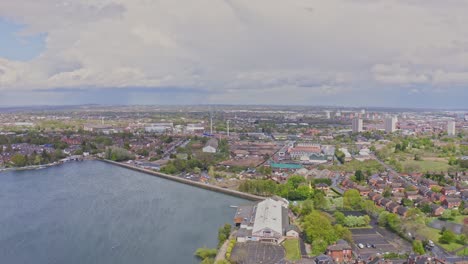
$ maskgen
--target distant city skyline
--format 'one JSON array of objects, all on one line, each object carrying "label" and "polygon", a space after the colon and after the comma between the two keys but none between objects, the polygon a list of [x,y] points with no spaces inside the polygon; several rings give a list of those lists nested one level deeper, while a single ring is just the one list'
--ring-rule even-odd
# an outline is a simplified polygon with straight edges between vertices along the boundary
[{"label": "distant city skyline", "polygon": [[22,0],[20,1],[0,1],[0,106],[40,105],[114,104],[230,104],[317,105],[437,108],[455,109],[468,107],[468,60],[467,1],[400,0],[382,1],[319,0],[312,2],[297,0],[274,2],[264,0],[214,1],[172,1],[104,0],[90,1]]}]

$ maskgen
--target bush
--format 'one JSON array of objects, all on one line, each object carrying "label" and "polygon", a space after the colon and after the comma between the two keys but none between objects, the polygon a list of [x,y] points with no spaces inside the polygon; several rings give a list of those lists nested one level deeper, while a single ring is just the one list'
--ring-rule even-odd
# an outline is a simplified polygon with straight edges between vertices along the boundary
[{"label": "bush", "polygon": [[413,242],[413,251],[418,254],[421,255],[425,254],[425,252],[423,244],[420,240],[416,240],[414,241]]},{"label": "bush", "polygon": [[216,249],[212,249],[204,247],[196,250],[195,255],[196,256],[201,259],[203,260],[209,258],[214,258],[216,256],[217,252],[217,250]]},{"label": "bush", "polygon": [[445,244],[449,244],[455,241],[456,239],[456,234],[449,230],[445,230],[447,231],[444,231],[439,239],[439,242]]}]

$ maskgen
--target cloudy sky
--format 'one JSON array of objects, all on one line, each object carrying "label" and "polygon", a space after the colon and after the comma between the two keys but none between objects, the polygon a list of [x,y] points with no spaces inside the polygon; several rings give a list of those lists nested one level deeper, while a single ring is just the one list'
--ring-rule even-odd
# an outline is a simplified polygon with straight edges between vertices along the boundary
[{"label": "cloudy sky", "polygon": [[0,1],[0,105],[103,103],[101,104],[221,104],[279,104],[414,107],[468,107],[468,0],[203,0],[8,0]]}]

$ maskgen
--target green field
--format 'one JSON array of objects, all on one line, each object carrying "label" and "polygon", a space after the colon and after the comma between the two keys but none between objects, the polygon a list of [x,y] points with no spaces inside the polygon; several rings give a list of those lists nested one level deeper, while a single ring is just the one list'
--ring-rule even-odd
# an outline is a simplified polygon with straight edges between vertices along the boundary
[{"label": "green field", "polygon": [[443,171],[447,171],[448,170],[450,166],[448,163],[449,162],[424,160],[420,161],[411,160],[407,160],[407,161],[402,162],[403,168],[407,168],[405,167],[410,166],[419,167],[422,173],[423,172],[434,171],[436,172]]},{"label": "green field", "polygon": [[468,216],[464,215],[460,215],[453,218],[455,219],[451,220],[456,223],[461,224],[463,225],[464,223],[464,219],[467,218],[468,218]]},{"label": "green field", "polygon": [[430,227],[425,226],[420,228],[419,227],[418,233],[423,236],[429,240],[431,240],[435,243],[442,247],[446,250],[450,252],[454,251],[462,247],[463,246],[455,242],[453,242],[449,244],[442,244],[438,242],[439,240],[440,234],[440,230],[435,229]]},{"label": "green field", "polygon": [[301,258],[301,256],[299,244],[299,240],[297,239],[289,239],[283,242],[283,247],[285,248],[286,254],[286,259],[292,261],[300,260]]},{"label": "green field", "polygon": [[456,255],[459,256],[468,256],[468,247],[464,248],[464,250],[458,251]]}]

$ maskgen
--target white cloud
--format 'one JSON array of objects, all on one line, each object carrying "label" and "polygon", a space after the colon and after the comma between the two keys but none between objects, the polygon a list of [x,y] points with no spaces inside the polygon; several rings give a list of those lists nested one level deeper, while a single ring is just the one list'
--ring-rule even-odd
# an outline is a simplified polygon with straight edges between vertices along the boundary
[{"label": "white cloud", "polygon": [[0,1],[0,16],[28,25],[22,34],[47,33],[46,50],[36,58],[25,63],[0,59],[0,89],[15,89],[81,87],[169,87],[174,86],[217,91],[218,98],[240,90],[258,93],[286,89],[303,93],[309,91],[324,96],[390,85],[405,86],[422,85],[433,86],[468,85],[468,15],[468,1],[454,0],[440,1],[404,0],[322,0],[312,1],[300,0],[282,1],[260,0],[209,0],[191,1],[169,0],[158,1],[144,0],[20,0],[16,1]]}]

